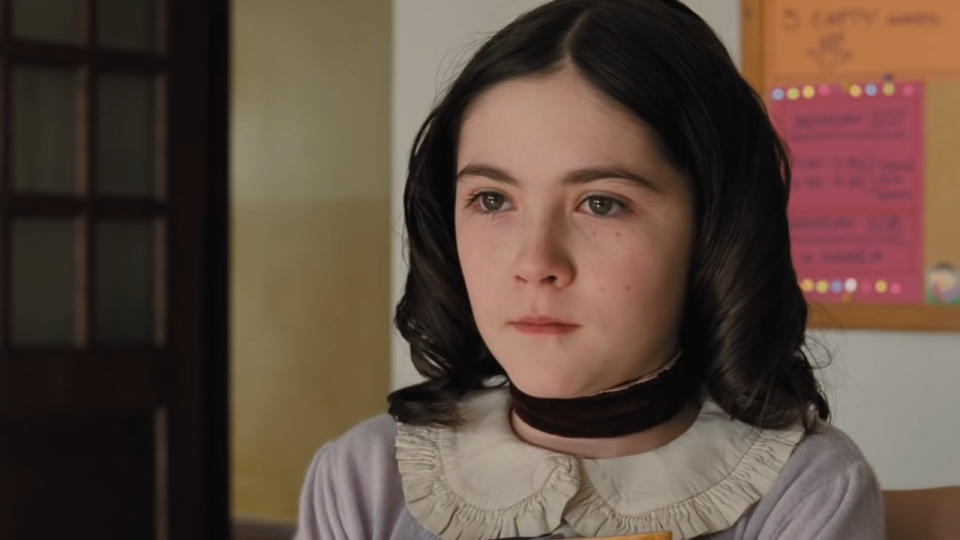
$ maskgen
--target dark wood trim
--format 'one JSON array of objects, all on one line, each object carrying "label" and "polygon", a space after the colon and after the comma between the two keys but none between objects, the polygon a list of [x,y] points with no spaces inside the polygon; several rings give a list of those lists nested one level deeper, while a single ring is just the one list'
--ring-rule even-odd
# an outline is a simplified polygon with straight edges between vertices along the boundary
[{"label": "dark wood trim", "polygon": [[80,11],[79,22],[79,29],[80,43],[84,44],[89,51],[95,44],[96,28],[96,23],[95,6],[96,0],[79,0],[78,9]]},{"label": "dark wood trim", "polygon": [[165,216],[170,212],[170,206],[168,202],[139,198],[109,198],[105,197],[89,198],[80,198],[68,195],[46,195],[12,194],[0,200],[0,212],[7,212],[18,217],[68,217],[87,215],[103,218],[149,218]]},{"label": "dark wood trim", "polygon": [[75,267],[74,288],[75,303],[74,308],[74,346],[78,349],[87,350],[90,343],[89,324],[89,290],[87,285],[89,281],[88,260],[93,257],[87,241],[89,237],[88,216],[79,216],[74,221],[74,263]]},{"label": "dark wood trim", "polygon": [[[42,352],[12,351],[5,354],[0,366],[0,418],[42,417],[49,415],[76,414],[88,412],[126,410],[133,411],[151,411],[162,404],[168,391],[169,382],[164,375],[168,360],[164,351],[150,350],[129,350],[80,352],[70,349],[51,350]],[[40,386],[50,390],[38,396],[23,394]],[[118,375],[130,383],[119,387],[108,382],[115,380]]]},{"label": "dark wood trim", "polygon": [[[9,116],[10,106],[10,64],[6,57],[0,56],[0,205],[5,203],[8,195],[10,182],[9,138],[10,126]],[[9,217],[3,207],[0,206],[0,353],[6,350],[9,340],[10,326],[10,287],[8,271],[10,263],[9,256]],[[9,21],[10,0],[0,0],[0,42],[5,39],[8,31]]]},{"label": "dark wood trim", "polygon": [[230,539],[230,521],[229,388],[229,222],[229,188],[230,0],[210,0],[205,22],[208,63],[205,70],[209,83],[204,98],[206,102],[207,142],[206,191],[203,228],[207,263],[203,276],[204,302],[207,309],[208,339],[205,352],[208,362],[204,379],[207,383],[204,393],[205,408],[207,412],[207,439],[205,461],[208,468],[206,483],[208,494],[208,520],[204,528],[204,538]]},{"label": "dark wood trim", "polygon": [[[83,184],[81,193],[87,203],[84,208],[83,233],[84,247],[83,268],[84,273],[82,287],[76,294],[83,300],[84,318],[80,345],[88,347],[95,342],[97,325],[96,264],[97,259],[96,250],[97,243],[96,232],[97,216],[93,214],[91,204],[96,202],[95,196],[97,183],[96,143],[97,105],[96,100],[97,71],[89,61],[82,64],[86,74],[83,90],[83,105],[87,120],[82,134],[84,154]],[[96,8],[97,0],[84,0],[84,8],[85,30],[83,52],[85,57],[90,60],[96,59],[96,37],[97,25]]]},{"label": "dark wood trim", "polygon": [[10,224],[8,216],[0,208],[0,359],[9,347],[11,326],[10,319],[10,309],[11,288],[9,272],[10,260],[9,255],[10,247]]},{"label": "dark wood trim", "polygon": [[[4,56],[0,55],[0,201],[4,198],[9,189],[10,182],[9,177],[10,173],[9,158],[9,133],[11,104],[10,91],[10,61]],[[0,44],[6,37],[9,6],[9,0],[0,0],[0,35]]]},{"label": "dark wood trim", "polygon": [[208,103],[207,120],[211,127],[208,139],[207,152],[209,157],[206,186],[211,195],[206,200],[204,232],[206,236],[208,266],[204,276],[205,304],[208,308],[209,340],[207,350],[210,361],[206,378],[208,383],[204,396],[208,411],[208,441],[205,458],[210,467],[206,481],[210,493],[209,520],[205,528],[206,538],[230,539],[230,501],[229,406],[230,264],[229,130],[230,101],[230,0],[213,0],[207,21],[210,86],[205,97]]},{"label": "dark wood trim", "polygon": [[164,71],[168,68],[167,60],[154,54],[109,50],[88,50],[85,45],[52,44],[15,39],[11,39],[0,45],[0,53],[16,62],[24,62],[44,64],[73,66],[86,65],[95,66],[98,70],[151,72]]},{"label": "dark wood trim", "polygon": [[[10,67],[8,59],[0,54],[0,203],[5,203],[10,183],[9,137],[10,85],[9,81]],[[0,355],[8,348],[10,329],[10,287],[8,271],[10,263],[9,256],[9,217],[2,207],[0,207]],[[10,33],[11,0],[0,0],[0,43],[5,43]]]},{"label": "dark wood trim", "polygon": [[169,226],[170,220],[166,218],[158,218],[153,221],[154,231],[154,251],[153,255],[154,277],[153,284],[154,290],[153,321],[154,325],[153,332],[153,344],[158,347],[167,347],[169,331],[169,284],[170,264],[169,241]]},{"label": "dark wood trim", "polygon": [[179,315],[169,324],[176,393],[172,398],[169,411],[170,538],[181,540],[226,539],[230,537],[229,500],[227,316],[228,266],[228,180],[227,141],[229,98],[228,86],[229,0],[208,0],[193,2],[178,0],[169,2],[168,36],[170,69],[168,86],[169,132],[178,135],[169,141],[170,165],[168,170],[172,216],[170,242],[171,272],[171,314]]},{"label": "dark wood trim", "polygon": [[167,347],[137,346],[104,346],[100,345],[81,350],[66,346],[36,347],[13,347],[5,353],[4,359],[13,362],[44,362],[56,359],[65,361],[69,360],[80,363],[87,363],[96,362],[95,358],[101,358],[109,362],[119,362],[126,358],[155,360],[159,362],[162,359],[168,358],[172,353]]},{"label": "dark wood trim", "polygon": [[296,525],[292,523],[278,522],[245,518],[234,518],[232,530],[233,534],[233,540],[290,540],[296,531]]},{"label": "dark wood trim", "polygon": [[154,198],[160,201],[168,201],[168,191],[169,181],[168,172],[169,144],[168,113],[169,109],[168,88],[169,76],[164,73],[153,77],[153,88],[155,104],[153,113],[154,129],[154,160],[152,189]]},{"label": "dark wood trim", "polygon": [[12,24],[11,19],[11,5],[13,0],[0,0],[0,40],[5,41],[10,36]]},{"label": "dark wood trim", "polygon": [[169,21],[169,9],[168,0],[154,0],[156,14],[155,41],[154,46],[157,53],[162,56],[166,55],[168,51],[168,38],[170,34]]},{"label": "dark wood trim", "polygon": [[77,84],[75,100],[76,104],[75,116],[76,120],[76,131],[75,135],[76,143],[75,153],[76,157],[74,185],[74,194],[86,197],[90,192],[90,174],[92,145],[90,124],[93,120],[92,111],[90,105],[93,88],[93,71],[90,66],[85,65],[77,69]]},{"label": "dark wood trim", "polygon": [[154,414],[154,450],[155,468],[154,472],[155,496],[154,518],[155,522],[154,540],[169,540],[168,528],[169,520],[169,502],[170,498],[168,482],[169,469],[167,464],[168,458],[168,425],[166,408],[162,407],[156,410]]}]

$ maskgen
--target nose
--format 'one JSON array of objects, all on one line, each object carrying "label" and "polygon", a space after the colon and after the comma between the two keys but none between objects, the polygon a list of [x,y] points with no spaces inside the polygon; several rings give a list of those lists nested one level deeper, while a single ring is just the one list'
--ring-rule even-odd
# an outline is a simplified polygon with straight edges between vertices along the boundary
[{"label": "nose", "polygon": [[545,220],[540,223],[532,223],[527,226],[514,263],[515,280],[520,283],[537,286],[544,285],[560,288],[566,287],[575,278],[575,267],[569,252],[569,245],[563,225],[555,220]]}]

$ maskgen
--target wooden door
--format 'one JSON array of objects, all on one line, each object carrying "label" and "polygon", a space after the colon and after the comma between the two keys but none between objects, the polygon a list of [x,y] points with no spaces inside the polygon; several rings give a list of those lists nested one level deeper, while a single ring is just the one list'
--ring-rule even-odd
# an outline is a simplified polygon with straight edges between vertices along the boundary
[{"label": "wooden door", "polygon": [[226,231],[227,0],[0,0],[0,539],[92,538],[103,539],[215,539],[228,537],[227,470]]}]

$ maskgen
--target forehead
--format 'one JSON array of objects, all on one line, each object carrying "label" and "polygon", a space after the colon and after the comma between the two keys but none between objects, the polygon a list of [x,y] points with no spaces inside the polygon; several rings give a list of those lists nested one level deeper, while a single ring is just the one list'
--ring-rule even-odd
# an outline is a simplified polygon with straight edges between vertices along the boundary
[{"label": "forehead", "polygon": [[627,166],[664,161],[657,136],[645,123],[620,104],[597,90],[570,67],[549,75],[510,80],[496,85],[479,96],[465,113],[458,148],[458,165],[462,166],[474,160],[496,160],[500,165],[518,168],[541,164],[549,164],[558,168],[606,163]]}]

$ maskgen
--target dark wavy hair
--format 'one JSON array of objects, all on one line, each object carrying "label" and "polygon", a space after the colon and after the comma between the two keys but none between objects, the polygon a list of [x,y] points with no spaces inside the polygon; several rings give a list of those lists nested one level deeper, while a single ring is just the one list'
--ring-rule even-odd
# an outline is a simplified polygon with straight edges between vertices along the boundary
[{"label": "dark wavy hair", "polygon": [[790,183],[788,152],[772,127],[760,98],[739,74],[727,52],[708,24],[677,0],[555,0],[520,16],[483,44],[459,74],[423,123],[413,145],[403,199],[406,226],[409,273],[393,322],[409,344],[413,364],[426,381],[393,391],[388,397],[390,414],[403,423],[453,425],[459,423],[458,402],[467,392],[486,387],[493,376],[505,373],[482,341],[473,317],[457,253],[454,229],[454,198],[458,136],[465,111],[481,93],[506,80],[549,74],[570,66],[602,93],[625,106],[659,135],[668,159],[692,180],[696,196],[696,236],[680,336],[687,370],[730,416],[760,428],[782,428],[800,422],[809,429],[815,414],[827,421],[830,407],[814,375],[805,341],[807,307],[792,266],[786,209]]}]

